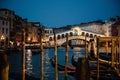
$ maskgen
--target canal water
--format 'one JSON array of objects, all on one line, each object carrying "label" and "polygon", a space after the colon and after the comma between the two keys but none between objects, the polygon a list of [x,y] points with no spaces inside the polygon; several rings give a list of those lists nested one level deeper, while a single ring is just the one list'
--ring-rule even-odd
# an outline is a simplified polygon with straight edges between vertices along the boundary
[{"label": "canal water", "polygon": [[[30,49],[29,49],[27,50],[26,51],[26,72],[27,74],[36,78],[40,78],[40,53],[36,54],[37,53],[32,53]],[[54,70],[55,71],[51,64],[50,58],[51,59],[54,55],[54,49],[44,49],[44,71],[45,75],[44,76],[45,80],[55,80],[55,74]],[[8,57],[10,65],[10,73],[20,73],[21,71],[21,52],[18,52],[10,54],[9,53]],[[72,55],[76,55],[73,57],[77,59],[77,57],[85,57],[85,49],[83,48],[77,48],[75,49],[69,49],[68,52],[68,63],[71,67],[72,66],[71,61]],[[65,48],[58,48],[57,51],[58,57],[57,55],[58,59],[58,63],[62,65],[65,65]],[[60,80],[64,80],[64,73],[59,73],[58,78]],[[67,76],[68,80],[74,80],[74,77],[69,75]]]}]

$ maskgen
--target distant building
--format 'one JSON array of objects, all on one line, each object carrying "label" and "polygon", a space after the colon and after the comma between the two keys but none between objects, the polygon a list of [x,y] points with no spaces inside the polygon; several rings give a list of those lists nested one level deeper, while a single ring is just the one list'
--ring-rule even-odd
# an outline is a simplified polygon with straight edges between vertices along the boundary
[{"label": "distant building", "polygon": [[26,31],[27,35],[26,33],[27,37],[26,35],[27,39],[26,41],[29,42],[38,42],[39,37],[38,33],[40,26],[41,25],[35,25],[34,23],[28,22],[26,27]]},{"label": "distant building", "polygon": [[120,25],[119,23],[118,31],[118,35],[120,38]]},{"label": "distant building", "polygon": [[106,34],[106,38],[107,37],[113,36],[112,35],[111,31],[112,33],[111,27],[114,22],[113,20],[112,22],[110,21],[107,22],[106,21],[104,25],[103,23],[102,29],[105,36]]},{"label": "distant building", "polygon": [[2,17],[8,20],[9,20],[10,24],[9,23],[10,27],[10,32],[13,28],[13,20],[15,15],[14,11],[7,9],[0,9],[0,17]]},{"label": "distant building", "polygon": [[113,23],[110,25],[111,31],[109,28],[109,32],[111,32],[111,36],[119,36],[119,32],[120,22],[120,17],[119,16],[115,16],[117,17],[111,18],[108,20],[108,23]]},{"label": "distant building", "polygon": [[10,35],[9,39],[11,40],[9,41],[15,43],[15,46],[18,42],[19,44],[22,40],[22,29],[24,28],[26,32],[26,42],[38,42],[38,35],[43,34],[39,31],[43,31],[41,27],[40,22],[28,22],[26,17],[24,20],[23,18],[15,14],[15,12],[11,10],[7,9],[0,9],[0,17],[7,19],[9,22],[10,29],[9,27],[10,34],[8,35]]},{"label": "distant building", "polygon": [[[16,32],[20,31],[20,28],[18,28],[18,24],[19,20],[18,20],[20,17],[16,15],[15,15],[14,11],[7,9],[0,9],[0,17],[4,18],[8,20],[9,20],[9,25],[10,25],[9,29],[10,33],[9,31],[10,35],[9,33],[10,37],[10,41],[13,41],[11,42],[16,41],[14,39]],[[18,30],[16,30],[17,27]],[[21,24],[20,22],[19,24]],[[17,25],[16,26],[16,24],[17,24]]]},{"label": "distant building", "polygon": [[83,23],[79,25],[82,30],[84,30],[97,33],[103,34],[102,25],[105,23],[101,21],[92,21],[94,22]]},{"label": "distant building", "polygon": [[[26,33],[26,42],[32,43],[33,42],[38,42],[39,36],[39,30],[41,30],[41,28],[38,23],[37,25],[32,22],[28,22],[27,20],[24,21],[23,19],[22,24],[20,28],[20,24],[18,27],[19,29],[16,28],[15,30],[18,32],[16,32],[15,37],[15,41],[21,42],[22,40],[22,36],[21,38],[22,34],[22,28],[24,28]],[[17,31],[17,30],[18,30],[19,31]]]},{"label": "distant building", "polygon": [[9,20],[8,20],[4,18],[0,17],[0,48],[2,44],[3,46],[3,44],[6,45],[7,44],[8,46],[9,42],[10,34],[9,33],[10,23],[9,25]]},{"label": "distant building", "polygon": [[118,21],[116,22],[112,25],[112,36],[120,36],[120,21]]},{"label": "distant building", "polygon": [[45,28],[45,36],[48,37],[49,35],[53,35],[53,28]]},{"label": "distant building", "polygon": [[110,22],[96,21],[92,21],[94,22],[83,23],[78,26],[83,30],[85,30],[91,32],[102,34],[107,36],[111,36],[111,26],[113,23],[114,22]]}]

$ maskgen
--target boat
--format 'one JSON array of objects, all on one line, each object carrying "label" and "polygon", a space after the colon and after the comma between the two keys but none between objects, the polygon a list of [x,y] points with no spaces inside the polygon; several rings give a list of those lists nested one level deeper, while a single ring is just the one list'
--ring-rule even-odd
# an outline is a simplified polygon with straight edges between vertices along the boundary
[{"label": "boat", "polygon": [[106,60],[110,61],[112,57],[111,58],[111,53],[106,54],[104,53],[100,53],[99,55],[100,59]]},{"label": "boat", "polygon": [[27,45],[26,50],[32,50],[30,51],[34,54],[37,54],[41,52],[40,48],[36,46],[28,46]]},{"label": "boat", "polygon": [[[99,80],[104,80],[102,79],[109,80],[120,80],[120,76],[118,76],[118,75],[113,68],[108,65],[109,64],[100,63],[100,72],[99,76],[100,74]],[[90,73],[89,77],[93,79],[91,80],[96,80],[97,78],[97,65],[95,62],[93,66],[90,62],[91,65],[89,65],[90,69],[90,71],[89,75]],[[75,67],[67,66],[68,74],[69,75],[73,76],[74,77],[75,77],[76,69],[80,70],[77,68],[79,67]],[[65,69],[65,66],[58,64],[57,63],[58,67],[58,71],[63,71],[64,73]],[[51,60],[51,62],[53,67],[55,67],[55,61],[53,57]]]},{"label": "boat", "polygon": [[[89,56],[88,59],[90,68],[93,69],[93,68],[97,68],[97,58],[93,58]],[[100,67],[100,69],[104,70],[109,69],[107,68],[113,69],[110,65],[105,63],[105,61],[105,59],[103,63],[103,59],[99,59],[100,63],[99,61]],[[71,64],[75,67],[77,67],[78,61],[77,62],[78,58],[79,58],[81,57],[77,57],[77,60],[75,56],[77,55],[72,55],[71,62]],[[110,56],[109,57],[108,56],[106,60],[108,59],[109,60]],[[102,56],[100,57],[103,57],[103,53]],[[105,58],[105,57],[104,56],[104,58]],[[109,61],[106,61],[107,62]],[[110,63],[111,62],[109,62],[109,63]]]},{"label": "boat", "polygon": [[27,50],[31,50],[33,54],[37,54],[40,53],[41,49],[40,51],[40,45],[37,43],[26,43],[25,46],[26,51]]},{"label": "boat", "polygon": [[[74,76],[76,70],[77,69],[73,67],[68,65],[67,67],[67,71],[68,75]],[[64,72],[65,70],[65,66],[58,64],[57,63],[59,73],[60,72]],[[55,61],[53,57],[51,60],[52,67],[53,66],[55,69]]]},{"label": "boat", "polygon": [[[99,77],[100,75],[99,80],[104,80],[102,79],[109,80],[120,80],[120,76],[119,75],[115,70],[113,67],[108,64],[101,62],[99,64]],[[98,67],[97,65],[97,61],[95,58],[93,62],[93,58],[92,61],[90,57],[88,60],[89,60],[89,64],[90,76],[92,79],[93,80],[97,80],[98,70],[97,72]],[[77,70],[78,64],[78,60],[77,62],[74,58],[74,55],[72,55],[72,57],[71,61],[73,66],[76,67]],[[79,66],[81,66],[80,64]]]}]

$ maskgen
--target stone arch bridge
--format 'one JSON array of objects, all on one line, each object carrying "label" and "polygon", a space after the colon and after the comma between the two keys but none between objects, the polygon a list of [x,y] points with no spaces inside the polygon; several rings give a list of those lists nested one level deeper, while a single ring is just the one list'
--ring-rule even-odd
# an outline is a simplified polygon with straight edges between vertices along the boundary
[{"label": "stone arch bridge", "polygon": [[[58,33],[56,33],[57,45],[60,46],[64,43],[66,42],[66,36],[68,36],[68,40],[81,40],[85,41],[85,39],[88,43],[91,39],[96,39],[96,37],[105,37],[105,35],[97,33],[87,31],[79,29],[81,28],[79,27],[75,27],[70,30]],[[54,34],[52,35],[47,36],[49,37],[45,37],[43,41],[45,42],[47,46],[54,46]]]}]

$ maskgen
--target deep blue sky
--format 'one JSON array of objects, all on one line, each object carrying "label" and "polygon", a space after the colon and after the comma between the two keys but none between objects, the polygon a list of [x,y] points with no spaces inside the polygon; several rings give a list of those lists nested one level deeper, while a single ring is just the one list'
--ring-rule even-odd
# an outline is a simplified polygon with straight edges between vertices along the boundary
[{"label": "deep blue sky", "polygon": [[40,22],[44,25],[50,27],[59,27],[67,25],[79,24],[83,22],[88,22],[98,20],[107,20],[112,17],[119,16],[120,16],[120,0],[0,0],[0,8],[7,8],[12,10],[16,12],[15,13],[23,18],[28,18],[28,21],[32,22]]}]

